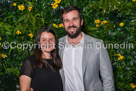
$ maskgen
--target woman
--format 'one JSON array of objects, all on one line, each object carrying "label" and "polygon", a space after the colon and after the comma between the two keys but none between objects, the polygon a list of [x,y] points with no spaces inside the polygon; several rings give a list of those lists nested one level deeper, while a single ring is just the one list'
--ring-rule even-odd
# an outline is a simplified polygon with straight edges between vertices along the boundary
[{"label": "woman", "polygon": [[35,41],[36,43],[36,47],[34,51],[34,55],[26,57],[24,61],[20,71],[20,87],[21,91],[29,91],[31,87],[33,90],[34,91],[62,91],[63,87],[62,85],[62,81],[59,73],[59,69],[63,66],[62,65],[60,58],[58,54],[58,42],[55,35],[54,31],[52,29],[48,29],[43,27],[44,28],[40,29],[38,33]]}]

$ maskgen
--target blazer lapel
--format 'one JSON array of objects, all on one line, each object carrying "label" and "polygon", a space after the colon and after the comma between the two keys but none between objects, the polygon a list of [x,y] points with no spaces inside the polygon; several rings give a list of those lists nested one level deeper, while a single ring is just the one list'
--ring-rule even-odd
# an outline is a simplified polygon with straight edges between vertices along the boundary
[{"label": "blazer lapel", "polygon": [[[82,64],[82,68],[83,78],[84,76],[84,75],[86,68],[88,60],[89,57],[92,49],[92,47],[90,47],[87,45],[93,46],[91,40],[90,42],[90,38],[88,39],[85,33],[84,36],[85,34],[84,39],[84,44],[83,51]],[[91,44],[92,45],[90,45],[90,44]]]},{"label": "blazer lapel", "polygon": [[63,60],[63,55],[65,47],[66,41],[66,35],[64,38],[59,41],[59,54],[61,58],[62,62]]},{"label": "blazer lapel", "polygon": [[65,88],[65,79],[63,67],[63,56],[66,40],[65,42],[66,38],[65,36],[63,39],[59,41],[59,53],[62,63],[62,69],[60,69],[60,74],[62,79],[63,85],[63,91]]}]

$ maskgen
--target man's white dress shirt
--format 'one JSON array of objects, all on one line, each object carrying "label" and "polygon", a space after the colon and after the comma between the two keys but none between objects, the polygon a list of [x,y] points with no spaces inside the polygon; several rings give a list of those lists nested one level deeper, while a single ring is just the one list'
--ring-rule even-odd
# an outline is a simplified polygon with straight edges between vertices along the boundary
[{"label": "man's white dress shirt", "polygon": [[64,50],[63,59],[63,65],[65,80],[65,91],[84,91],[83,77],[82,68],[82,59],[83,53],[84,37],[84,33],[81,34],[83,35],[81,40],[80,43],[74,46],[70,45],[67,40],[67,36],[66,39],[66,45]]}]

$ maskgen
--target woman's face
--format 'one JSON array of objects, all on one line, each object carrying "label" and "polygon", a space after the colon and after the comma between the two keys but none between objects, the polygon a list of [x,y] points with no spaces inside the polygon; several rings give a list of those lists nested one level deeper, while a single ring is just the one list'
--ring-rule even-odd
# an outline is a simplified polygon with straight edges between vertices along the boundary
[{"label": "woman's face", "polygon": [[40,35],[40,40],[41,50],[44,52],[50,53],[51,51],[55,49],[55,37],[52,33],[46,32],[42,32],[41,37]]}]

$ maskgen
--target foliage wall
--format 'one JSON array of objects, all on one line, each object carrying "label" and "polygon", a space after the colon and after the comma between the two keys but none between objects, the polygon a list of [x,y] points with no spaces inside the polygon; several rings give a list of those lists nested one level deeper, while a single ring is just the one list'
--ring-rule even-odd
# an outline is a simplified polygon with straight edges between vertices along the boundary
[{"label": "foliage wall", "polygon": [[[23,0],[1,0],[0,3],[0,91],[14,91],[19,90],[19,70],[23,60],[26,56],[30,55],[34,52],[31,47],[34,42],[35,37],[37,32],[43,25],[50,26],[54,29],[57,34],[58,39],[59,38],[65,35],[64,29],[62,27],[61,15],[61,11],[65,6],[74,5],[79,7],[82,11],[82,17],[84,20],[84,25],[82,29],[85,33],[97,38],[104,40],[106,47],[106,44],[108,49],[113,67],[116,91],[132,91],[136,90],[136,33],[136,0],[61,0]],[[28,46],[29,43],[29,48]]]}]

